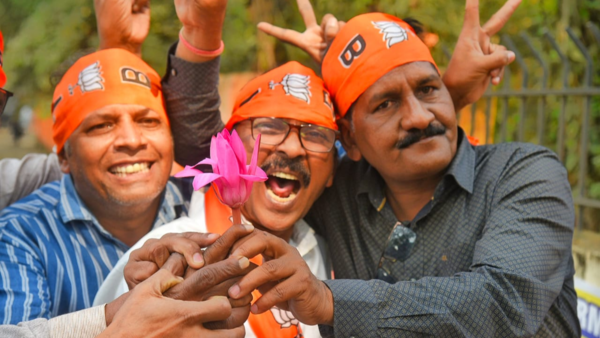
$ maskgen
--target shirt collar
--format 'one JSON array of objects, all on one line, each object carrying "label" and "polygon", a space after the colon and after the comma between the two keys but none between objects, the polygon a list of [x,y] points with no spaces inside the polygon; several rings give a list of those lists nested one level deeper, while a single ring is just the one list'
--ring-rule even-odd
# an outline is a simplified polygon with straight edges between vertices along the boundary
[{"label": "shirt collar", "polygon": [[[375,168],[369,165],[363,177],[359,183],[356,198],[361,195],[366,194],[369,200],[372,205],[377,211],[381,211],[386,202],[385,191],[384,192],[385,183]],[[366,161],[364,158],[360,161]],[[360,201],[358,201],[360,205]]]},{"label": "shirt collar", "polygon": [[[468,141],[462,128],[458,127],[457,140],[458,144],[456,153],[444,177],[453,177],[457,184],[469,193],[473,193],[473,188],[475,173],[475,159],[476,155],[473,147]],[[369,165],[369,166],[359,184],[356,196],[367,194],[371,204],[376,210],[381,211],[386,202],[384,189],[385,183],[375,168]]]},{"label": "shirt collar", "polygon": [[[74,186],[72,179],[70,175],[64,175],[60,184],[60,200],[57,206],[57,209],[63,223],[65,224],[74,221],[88,221],[93,222],[104,234],[109,234],[99,223],[80,198]],[[185,201],[180,191],[173,183],[169,181],[163,194],[163,198],[159,212],[153,226],[153,229],[169,222],[180,216],[176,211],[176,207],[183,205]]]},{"label": "shirt collar", "polygon": [[313,229],[302,219],[300,219],[295,223],[292,235],[290,241],[290,245],[296,247],[302,257],[303,257],[309,253],[318,246],[318,242]]},{"label": "shirt collar", "polygon": [[63,223],[68,223],[72,221],[96,221],[95,217],[91,213],[80,199],[77,193],[70,175],[63,175],[60,185],[60,200],[57,206],[59,214]]},{"label": "shirt collar", "polygon": [[456,154],[447,171],[444,177],[453,177],[458,185],[471,194],[473,193],[473,189],[475,174],[475,164],[476,156],[474,146],[470,144],[463,130],[459,126],[458,131],[458,145]]}]

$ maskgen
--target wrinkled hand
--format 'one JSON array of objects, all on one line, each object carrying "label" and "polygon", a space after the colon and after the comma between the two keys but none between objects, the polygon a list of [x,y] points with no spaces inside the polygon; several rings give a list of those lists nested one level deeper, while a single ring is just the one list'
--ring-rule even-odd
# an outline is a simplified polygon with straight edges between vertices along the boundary
[{"label": "wrinkled hand", "polygon": [[481,28],[479,17],[479,0],[467,0],[463,27],[447,70],[443,77],[444,82],[450,92],[457,112],[465,106],[477,101],[485,92],[490,82],[496,86],[501,81],[505,67],[515,60],[515,53],[506,50],[504,46],[491,43],[490,38],[494,35],[504,26],[518,6],[522,0],[508,0],[499,11],[495,13],[485,25]]},{"label": "wrinkled hand", "polygon": [[147,279],[164,266],[172,253],[179,253],[184,255],[184,264],[180,265],[174,264],[170,271],[177,276],[182,276],[187,265],[199,270],[204,265],[204,261],[202,249],[207,247],[215,242],[220,236],[217,234],[209,234],[188,232],[186,233],[175,233],[167,234],[159,239],[149,239],[138,249],[131,252],[128,262],[124,269],[124,274],[125,280],[130,290],[140,283]]},{"label": "wrinkled hand", "polygon": [[[147,279],[162,268],[167,270],[177,276],[186,276],[186,281],[166,292],[164,295],[175,299],[203,301],[215,295],[226,296],[228,288],[239,280],[239,276],[243,275],[252,269],[247,258],[241,257],[225,260],[235,242],[252,232],[253,226],[236,225],[231,227],[221,236],[214,234],[188,233],[168,234],[159,239],[148,240],[142,247],[132,252],[129,260],[124,269],[125,279],[130,289]],[[230,301],[233,308],[232,313],[226,320],[206,325],[212,329],[217,328],[231,328],[242,325],[248,317],[250,304],[252,296]],[[111,322],[110,315],[119,307],[118,303],[107,305],[107,322]],[[203,254],[201,249],[209,246]]]},{"label": "wrinkled hand", "polygon": [[260,22],[257,27],[265,33],[297,47],[308,53],[317,63],[321,64],[325,52],[328,46],[333,40],[345,23],[336,19],[332,14],[326,14],[322,20],[321,25],[318,25],[310,0],[297,0],[299,11],[303,18],[307,30],[302,33],[289,29],[281,28],[265,22]]},{"label": "wrinkled hand", "polygon": [[[204,259],[206,266],[197,271],[189,265],[185,273],[185,281],[167,292],[168,296],[178,299],[202,300],[215,295],[221,295],[226,296],[229,287],[239,281],[240,277],[246,274],[256,267],[244,256],[232,256],[226,259],[235,243],[252,232],[254,228],[250,226],[237,224],[232,226],[213,244],[204,252]],[[253,295],[249,294],[244,297],[229,300],[233,309],[231,315],[226,320],[209,323],[206,327],[213,329],[230,328],[241,325],[247,320],[250,310],[250,304]],[[179,265],[185,265],[185,259],[180,255],[172,255],[169,261]],[[168,261],[166,267],[172,264]]]},{"label": "wrinkled hand", "polygon": [[134,289],[116,314],[113,321],[99,337],[126,337],[130,338],[145,337],[243,337],[245,333],[244,326],[239,326],[230,330],[224,330],[212,331],[204,327],[204,323],[226,319],[231,315],[232,309],[226,297],[217,297],[202,302],[174,300],[163,296],[165,291],[181,282],[181,278],[174,275],[165,269],[162,269]]},{"label": "wrinkled hand", "polygon": [[100,41],[100,49],[121,48],[141,56],[141,46],[148,34],[150,26],[150,0],[94,0],[94,4]]},{"label": "wrinkled hand", "polygon": [[292,312],[297,319],[303,323],[311,325],[322,324],[333,325],[333,295],[327,286],[313,275],[306,263],[297,250],[282,239],[263,231],[255,230],[252,234],[239,241],[232,252],[232,257],[240,256],[251,257],[262,254],[265,260],[262,265],[247,274],[235,285],[229,289],[229,297],[236,299],[246,296],[257,288],[263,294],[252,306],[251,311],[257,314],[265,312],[275,306]]},{"label": "wrinkled hand", "polygon": [[[203,50],[210,51],[218,49],[221,44],[223,23],[225,18],[227,0],[174,0],[177,15],[183,26],[182,34],[189,43],[196,48]],[[204,62],[214,58],[201,57],[192,53],[179,43],[176,55],[191,62]]]},{"label": "wrinkled hand", "polygon": [[[222,235],[191,232],[166,234],[159,239],[149,239],[138,249],[131,252],[128,262],[124,269],[124,278],[130,290],[138,284],[147,279],[160,269],[164,267],[177,276],[184,276],[187,270],[188,275],[204,266],[224,260],[237,240],[253,232],[253,226],[233,225]],[[171,257],[173,253],[181,254]],[[169,259],[169,266],[165,265]],[[205,252],[201,250],[207,248]]]}]

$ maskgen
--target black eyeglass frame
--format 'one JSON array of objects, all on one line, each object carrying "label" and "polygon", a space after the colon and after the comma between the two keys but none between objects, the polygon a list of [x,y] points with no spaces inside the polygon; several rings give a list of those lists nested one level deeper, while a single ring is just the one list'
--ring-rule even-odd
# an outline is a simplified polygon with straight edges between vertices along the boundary
[{"label": "black eyeglass frame", "polygon": [[[282,122],[288,126],[288,130],[287,131],[280,142],[275,144],[269,143],[264,142],[262,137],[260,142],[269,145],[275,146],[279,145],[285,141],[289,135],[289,134],[292,129],[297,129],[299,134],[299,139],[302,146],[305,150],[317,153],[327,153],[331,151],[335,146],[335,141],[338,139],[339,131],[326,127],[320,125],[312,124],[293,124],[288,122],[283,119],[274,117],[255,117],[247,119],[250,121],[251,133],[253,139],[255,140],[254,129],[254,121],[260,119],[266,119],[277,120]],[[335,136],[331,145],[326,151],[319,151],[308,149],[304,144],[303,138],[301,132],[303,127],[317,127],[321,128],[326,129],[333,132]]]},{"label": "black eyeglass frame", "polygon": [[[404,261],[409,257],[416,242],[417,234],[403,223],[398,221],[394,226],[386,242],[386,245],[379,260],[377,272],[377,279],[385,281],[389,283],[394,283],[397,281],[391,274],[390,270],[385,268],[384,264],[386,260],[392,263],[399,261]],[[402,243],[398,243],[401,239]],[[401,249],[398,244],[403,247]]]},{"label": "black eyeglass frame", "polygon": [[9,98],[13,96],[13,93],[5,89],[1,88],[0,89],[0,115],[1,117],[3,113]]}]

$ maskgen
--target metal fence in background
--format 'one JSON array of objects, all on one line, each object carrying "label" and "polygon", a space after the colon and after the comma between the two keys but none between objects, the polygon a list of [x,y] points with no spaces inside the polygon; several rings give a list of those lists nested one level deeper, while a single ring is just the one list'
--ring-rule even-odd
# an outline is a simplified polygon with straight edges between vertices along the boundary
[{"label": "metal fence in background", "polygon": [[[589,217],[586,227],[600,232],[600,198],[589,198],[587,183],[590,184],[590,146],[600,147],[600,136],[595,144],[590,145],[590,131],[593,125],[592,115],[600,119],[599,103],[593,108],[592,102],[596,100],[600,102],[600,86],[594,86],[594,61],[599,62],[599,55],[592,56],[589,50],[571,28],[566,28],[569,41],[563,41],[563,46],[567,43],[573,43],[580,54],[581,59],[585,65],[581,71],[574,72],[571,58],[573,51],[568,55],[549,31],[545,31],[542,36],[536,36],[537,41],[524,31],[517,37],[502,35],[502,43],[510,50],[515,52],[516,59],[512,68],[506,67],[503,83],[498,88],[490,89],[477,104],[472,105],[470,111],[470,126],[465,130],[473,136],[476,132],[478,111],[483,107],[485,123],[485,137],[483,143],[513,141],[523,141],[537,143],[554,149],[564,164],[567,157],[566,140],[567,117],[579,119],[579,139],[577,145],[578,163],[570,173],[575,194],[574,201],[577,211],[577,228],[581,230],[584,226],[584,208],[598,209],[597,216]],[[600,47],[600,29],[590,21],[586,26],[595,44]],[[555,51],[561,61],[553,63],[554,68],[550,67],[547,55],[551,51]],[[450,53],[447,48],[441,47],[449,60]],[[581,109],[572,109],[574,100]],[[518,81],[511,81],[511,77],[520,81],[520,88],[516,88]],[[560,69],[560,76],[550,71]],[[497,113],[495,118],[491,115],[494,107]],[[547,135],[553,135],[556,140],[550,140]],[[600,180],[600,166],[596,174]],[[533,72],[536,76],[535,81],[531,81]],[[559,111],[554,117],[549,113]],[[513,130],[509,129],[513,120]],[[529,84],[536,81],[535,87]],[[558,121],[549,121],[553,117]],[[551,99],[552,105],[548,107]]]}]

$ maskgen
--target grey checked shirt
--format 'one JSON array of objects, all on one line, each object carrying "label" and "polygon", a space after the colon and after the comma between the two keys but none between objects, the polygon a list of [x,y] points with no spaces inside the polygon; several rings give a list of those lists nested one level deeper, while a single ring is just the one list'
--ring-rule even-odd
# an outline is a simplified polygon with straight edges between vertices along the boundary
[{"label": "grey checked shirt", "polygon": [[576,313],[576,295],[573,284],[574,271],[571,253],[574,211],[570,187],[565,169],[554,154],[545,148],[528,144],[514,143],[473,147],[466,140],[464,132],[460,129],[457,153],[432,199],[408,225],[417,235],[416,243],[409,257],[403,262],[385,262],[398,282],[392,285],[375,279],[378,263],[392,229],[397,220],[385,199],[384,182],[374,168],[364,161],[356,162],[343,159],[337,171],[333,188],[328,189],[314,205],[306,219],[328,242],[336,280],[326,282],[334,295],[334,327],[321,326],[323,336],[350,337],[526,337],[577,337],[581,335]]}]

